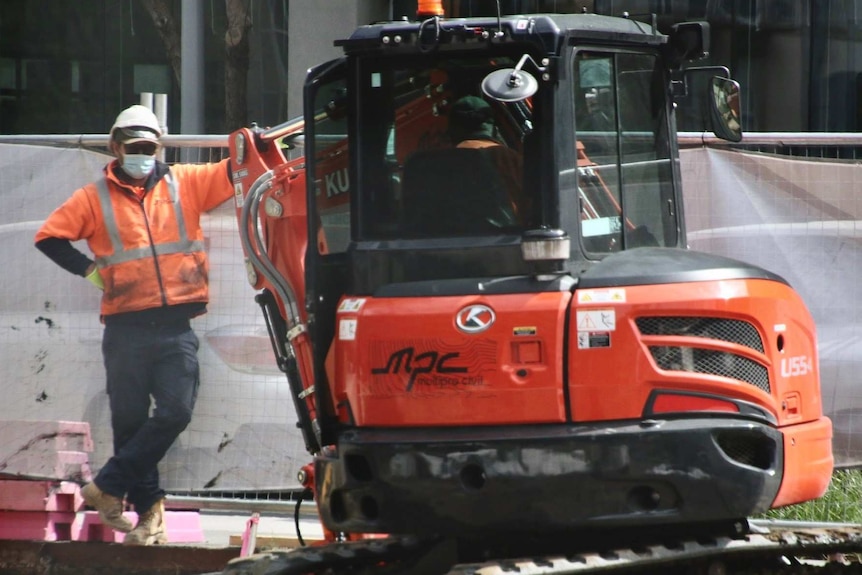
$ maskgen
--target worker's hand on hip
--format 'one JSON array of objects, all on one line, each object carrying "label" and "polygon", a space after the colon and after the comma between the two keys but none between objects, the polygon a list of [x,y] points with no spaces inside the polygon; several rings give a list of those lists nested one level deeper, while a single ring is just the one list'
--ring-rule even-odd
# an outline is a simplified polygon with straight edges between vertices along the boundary
[{"label": "worker's hand on hip", "polygon": [[98,268],[94,265],[91,271],[84,277],[94,285],[101,290],[104,290],[104,284],[100,274]]}]

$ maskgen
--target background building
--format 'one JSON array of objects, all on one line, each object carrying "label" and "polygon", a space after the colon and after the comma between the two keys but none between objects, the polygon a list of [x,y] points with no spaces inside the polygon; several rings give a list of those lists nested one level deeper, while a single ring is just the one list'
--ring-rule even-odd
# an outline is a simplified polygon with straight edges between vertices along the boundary
[{"label": "background building", "polygon": [[[167,3],[173,20],[179,24],[183,66],[180,80],[172,72],[169,56],[143,0],[94,0],[82,3],[60,0],[4,0],[0,5],[0,134],[106,133],[117,111],[138,100],[141,92],[168,93],[168,125],[170,133],[226,133],[224,101],[226,6],[232,3],[195,0]],[[857,131],[862,125],[862,24],[862,4],[852,0],[527,0],[499,0],[502,13],[595,11],[604,14],[657,15],[661,31],[682,20],[705,20],[711,22],[713,50],[708,64],[726,65],[743,87],[744,128],[749,131]],[[381,19],[415,16],[416,0],[240,0],[249,9],[249,45],[247,91],[247,120],[270,126],[300,114],[302,81],[308,68],[339,55],[332,41],[348,34],[355,26]],[[495,0],[444,0],[449,16],[495,15]]]}]

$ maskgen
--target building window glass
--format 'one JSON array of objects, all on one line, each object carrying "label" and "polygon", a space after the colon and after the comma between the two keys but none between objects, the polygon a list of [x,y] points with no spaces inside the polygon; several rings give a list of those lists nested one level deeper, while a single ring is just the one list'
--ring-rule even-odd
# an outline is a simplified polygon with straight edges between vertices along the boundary
[{"label": "building window glass", "polygon": [[146,92],[167,94],[170,93],[171,81],[170,70],[167,65],[145,65],[139,64],[134,66],[134,92],[138,94]]},{"label": "building window glass", "polygon": [[8,58],[0,58],[0,89],[4,89],[13,90],[17,88],[16,71],[15,60]]}]

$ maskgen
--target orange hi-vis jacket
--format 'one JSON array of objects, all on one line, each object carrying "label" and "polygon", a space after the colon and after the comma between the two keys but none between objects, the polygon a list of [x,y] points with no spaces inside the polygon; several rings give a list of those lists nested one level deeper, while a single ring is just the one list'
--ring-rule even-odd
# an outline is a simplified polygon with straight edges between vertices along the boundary
[{"label": "orange hi-vis jacket", "polygon": [[48,217],[36,235],[35,241],[51,237],[73,241],[86,240],[105,285],[100,308],[102,316],[180,304],[208,301],[208,263],[200,221],[201,214],[218,206],[233,195],[233,188],[228,175],[227,160],[214,164],[176,164],[147,192],[122,182],[114,175],[115,160],[105,168],[105,177],[79,189]]}]

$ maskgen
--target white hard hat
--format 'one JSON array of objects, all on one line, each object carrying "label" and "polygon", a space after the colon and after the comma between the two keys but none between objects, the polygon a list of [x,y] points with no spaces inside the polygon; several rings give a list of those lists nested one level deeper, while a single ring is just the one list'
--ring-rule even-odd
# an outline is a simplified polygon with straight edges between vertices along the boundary
[{"label": "white hard hat", "polygon": [[[111,138],[116,139],[124,143],[131,143],[141,141],[157,142],[162,134],[157,117],[149,108],[141,105],[133,105],[118,114],[110,132]],[[121,134],[115,135],[116,130],[121,130]]]}]

